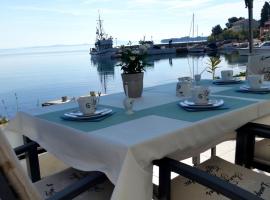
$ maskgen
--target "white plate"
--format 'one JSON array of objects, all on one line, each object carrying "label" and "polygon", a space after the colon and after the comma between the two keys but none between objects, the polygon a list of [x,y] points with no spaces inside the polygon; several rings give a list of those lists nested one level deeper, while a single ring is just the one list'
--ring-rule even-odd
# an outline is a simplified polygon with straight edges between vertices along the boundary
[{"label": "white plate", "polygon": [[259,88],[251,88],[250,86],[246,85],[243,86],[242,87],[241,85],[240,90],[245,90],[257,92],[266,92],[270,91],[270,87],[268,86],[263,86]]},{"label": "white plate", "polygon": [[90,115],[86,115],[79,111],[75,111],[69,112],[64,114],[64,116],[72,118],[76,118],[85,119],[96,118],[104,116],[111,113],[112,111],[112,109],[109,109],[105,108],[103,109],[99,109],[95,111],[96,112]]},{"label": "white plate", "polygon": [[216,108],[222,106],[224,104],[224,100],[222,99],[212,99],[208,101],[212,103],[210,104],[195,104],[193,101],[193,105],[189,104],[186,104],[185,101],[183,101],[179,102],[179,105],[183,107],[192,108],[196,109],[197,107],[198,109],[205,108]]}]

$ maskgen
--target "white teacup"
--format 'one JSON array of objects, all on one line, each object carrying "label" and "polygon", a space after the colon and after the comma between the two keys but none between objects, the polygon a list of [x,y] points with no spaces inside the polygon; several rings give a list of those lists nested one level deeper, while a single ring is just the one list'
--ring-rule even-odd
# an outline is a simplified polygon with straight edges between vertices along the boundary
[{"label": "white teacup", "polygon": [[93,114],[96,110],[96,109],[98,102],[99,98],[95,96],[82,96],[77,99],[77,101],[79,105],[79,109],[82,113],[86,115]]},{"label": "white teacup", "polygon": [[224,70],[222,71],[221,72],[221,79],[224,80],[232,80],[233,78],[233,70]]},{"label": "white teacup", "polygon": [[176,90],[176,96],[181,97],[186,97],[190,96],[191,89],[192,85],[192,81],[190,80],[193,80],[189,77],[178,78],[179,82],[177,83]]},{"label": "white teacup", "polygon": [[248,83],[248,84],[251,88],[256,89],[261,88],[264,78],[264,75],[257,74],[255,75],[249,75],[247,79]]},{"label": "white teacup", "polygon": [[193,102],[197,104],[207,104],[209,100],[210,90],[208,87],[204,86],[194,86],[196,87],[192,88],[191,93],[191,97]]}]

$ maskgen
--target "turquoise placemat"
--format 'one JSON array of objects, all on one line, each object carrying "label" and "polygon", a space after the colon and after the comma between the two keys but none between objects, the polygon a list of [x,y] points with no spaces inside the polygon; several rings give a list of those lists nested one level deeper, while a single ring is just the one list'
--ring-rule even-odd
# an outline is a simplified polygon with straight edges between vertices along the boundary
[{"label": "turquoise placemat", "polygon": [[146,109],[138,111],[136,111],[133,115],[129,115],[125,114],[125,110],[118,108],[107,106],[106,107],[112,108],[114,111],[116,113],[100,122],[83,122],[65,121],[60,118],[60,116],[69,111],[73,110],[75,109],[70,109],[62,111],[54,112],[49,113],[40,115],[38,117],[52,122],[57,123],[86,132],[92,131],[107,127],[121,123],[151,115],[163,116],[164,117],[181,120],[192,122],[194,122],[211,117],[230,111],[250,105],[256,103],[253,101],[243,100],[228,98],[223,98],[225,102],[225,106],[231,109],[197,112],[189,112],[184,110],[178,106],[178,101]]},{"label": "turquoise placemat", "polygon": [[146,115],[149,112],[153,113],[152,114],[166,117],[181,120],[192,122],[194,122],[211,117],[230,111],[250,105],[255,103],[257,102],[252,101],[235,99],[229,98],[221,98],[224,100],[225,104],[224,106],[229,107],[229,109],[221,110],[204,111],[198,112],[189,112],[184,110],[180,107],[178,106],[178,102],[175,102],[149,109],[144,110],[141,112],[145,112]]},{"label": "turquoise placemat", "polygon": [[208,85],[214,87],[224,87],[229,88],[227,87],[232,88],[238,88],[242,85],[245,85],[246,83],[246,81],[242,81],[237,83],[225,84],[215,84],[214,85],[213,80],[202,80],[202,85],[206,85],[206,86]]},{"label": "turquoise placemat", "polygon": [[239,85],[238,87],[236,87],[223,91],[215,93],[215,95],[220,95],[236,97],[249,98],[263,100],[270,100],[270,93],[266,94],[261,94],[247,93],[237,92],[237,89],[239,89]]}]

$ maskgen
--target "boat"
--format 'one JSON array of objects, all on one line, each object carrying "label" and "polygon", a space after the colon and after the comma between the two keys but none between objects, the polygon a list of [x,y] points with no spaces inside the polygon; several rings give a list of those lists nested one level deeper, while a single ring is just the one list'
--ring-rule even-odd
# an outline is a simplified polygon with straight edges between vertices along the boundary
[{"label": "boat", "polygon": [[171,54],[176,54],[176,48],[169,45],[169,47],[164,46],[160,45],[155,45],[153,41],[147,41],[144,39],[145,40],[140,40],[139,43],[140,45],[144,45],[146,47],[146,51],[147,55],[154,55]]},{"label": "boat", "polygon": [[62,96],[61,99],[53,100],[42,103],[41,106],[43,107],[55,105],[65,104],[68,103],[73,102],[75,101],[75,97],[71,98],[70,98],[66,96]]},{"label": "boat", "polygon": [[191,47],[188,47],[188,52],[191,53],[204,53],[205,51],[205,47],[202,45],[195,45]]},{"label": "boat", "polygon": [[230,43],[224,44],[219,47],[218,50],[220,53],[226,54],[230,54],[236,52],[237,52],[237,44],[232,42]]},{"label": "boat", "polygon": [[[270,41],[266,41],[264,42],[260,45],[256,47],[256,45],[253,49],[253,53],[256,54],[265,54],[270,53]],[[246,56],[250,55],[249,49],[248,47],[246,48],[237,48],[237,50],[240,56]]]},{"label": "boat", "polygon": [[106,56],[110,57],[115,54],[118,50],[118,48],[113,48],[113,40],[112,36],[108,36],[105,32],[104,30],[102,21],[99,13],[99,17],[97,21],[96,34],[95,48],[90,48],[90,55],[93,56]]}]

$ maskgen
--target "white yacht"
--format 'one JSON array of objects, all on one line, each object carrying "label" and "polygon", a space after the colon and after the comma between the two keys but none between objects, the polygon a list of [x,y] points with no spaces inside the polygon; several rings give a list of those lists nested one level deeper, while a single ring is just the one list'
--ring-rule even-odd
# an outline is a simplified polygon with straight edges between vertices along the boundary
[{"label": "white yacht", "polygon": [[[266,41],[264,42],[260,45],[258,47],[254,47],[253,49],[253,53],[258,54],[263,54],[270,53],[270,41]],[[249,53],[249,49],[248,47],[246,48],[237,48],[237,50],[240,56],[247,56],[251,53]]]},{"label": "white yacht", "polygon": [[176,52],[176,48],[174,47],[169,47],[171,46],[167,47],[158,45],[155,45],[153,41],[148,41],[143,40],[139,41],[139,43],[140,45],[144,45],[146,47],[146,51],[147,55],[154,55],[171,54],[175,54]]},{"label": "white yacht", "polygon": [[202,45],[194,45],[190,47],[188,47],[188,52],[191,53],[204,53],[205,51],[205,47]]},{"label": "white yacht", "polygon": [[118,50],[117,48],[113,48],[113,38],[105,33],[100,15],[99,14],[99,18],[97,22],[96,33],[96,37],[95,46],[94,48],[90,48],[90,55],[93,56],[111,56],[116,53],[117,49]]}]

